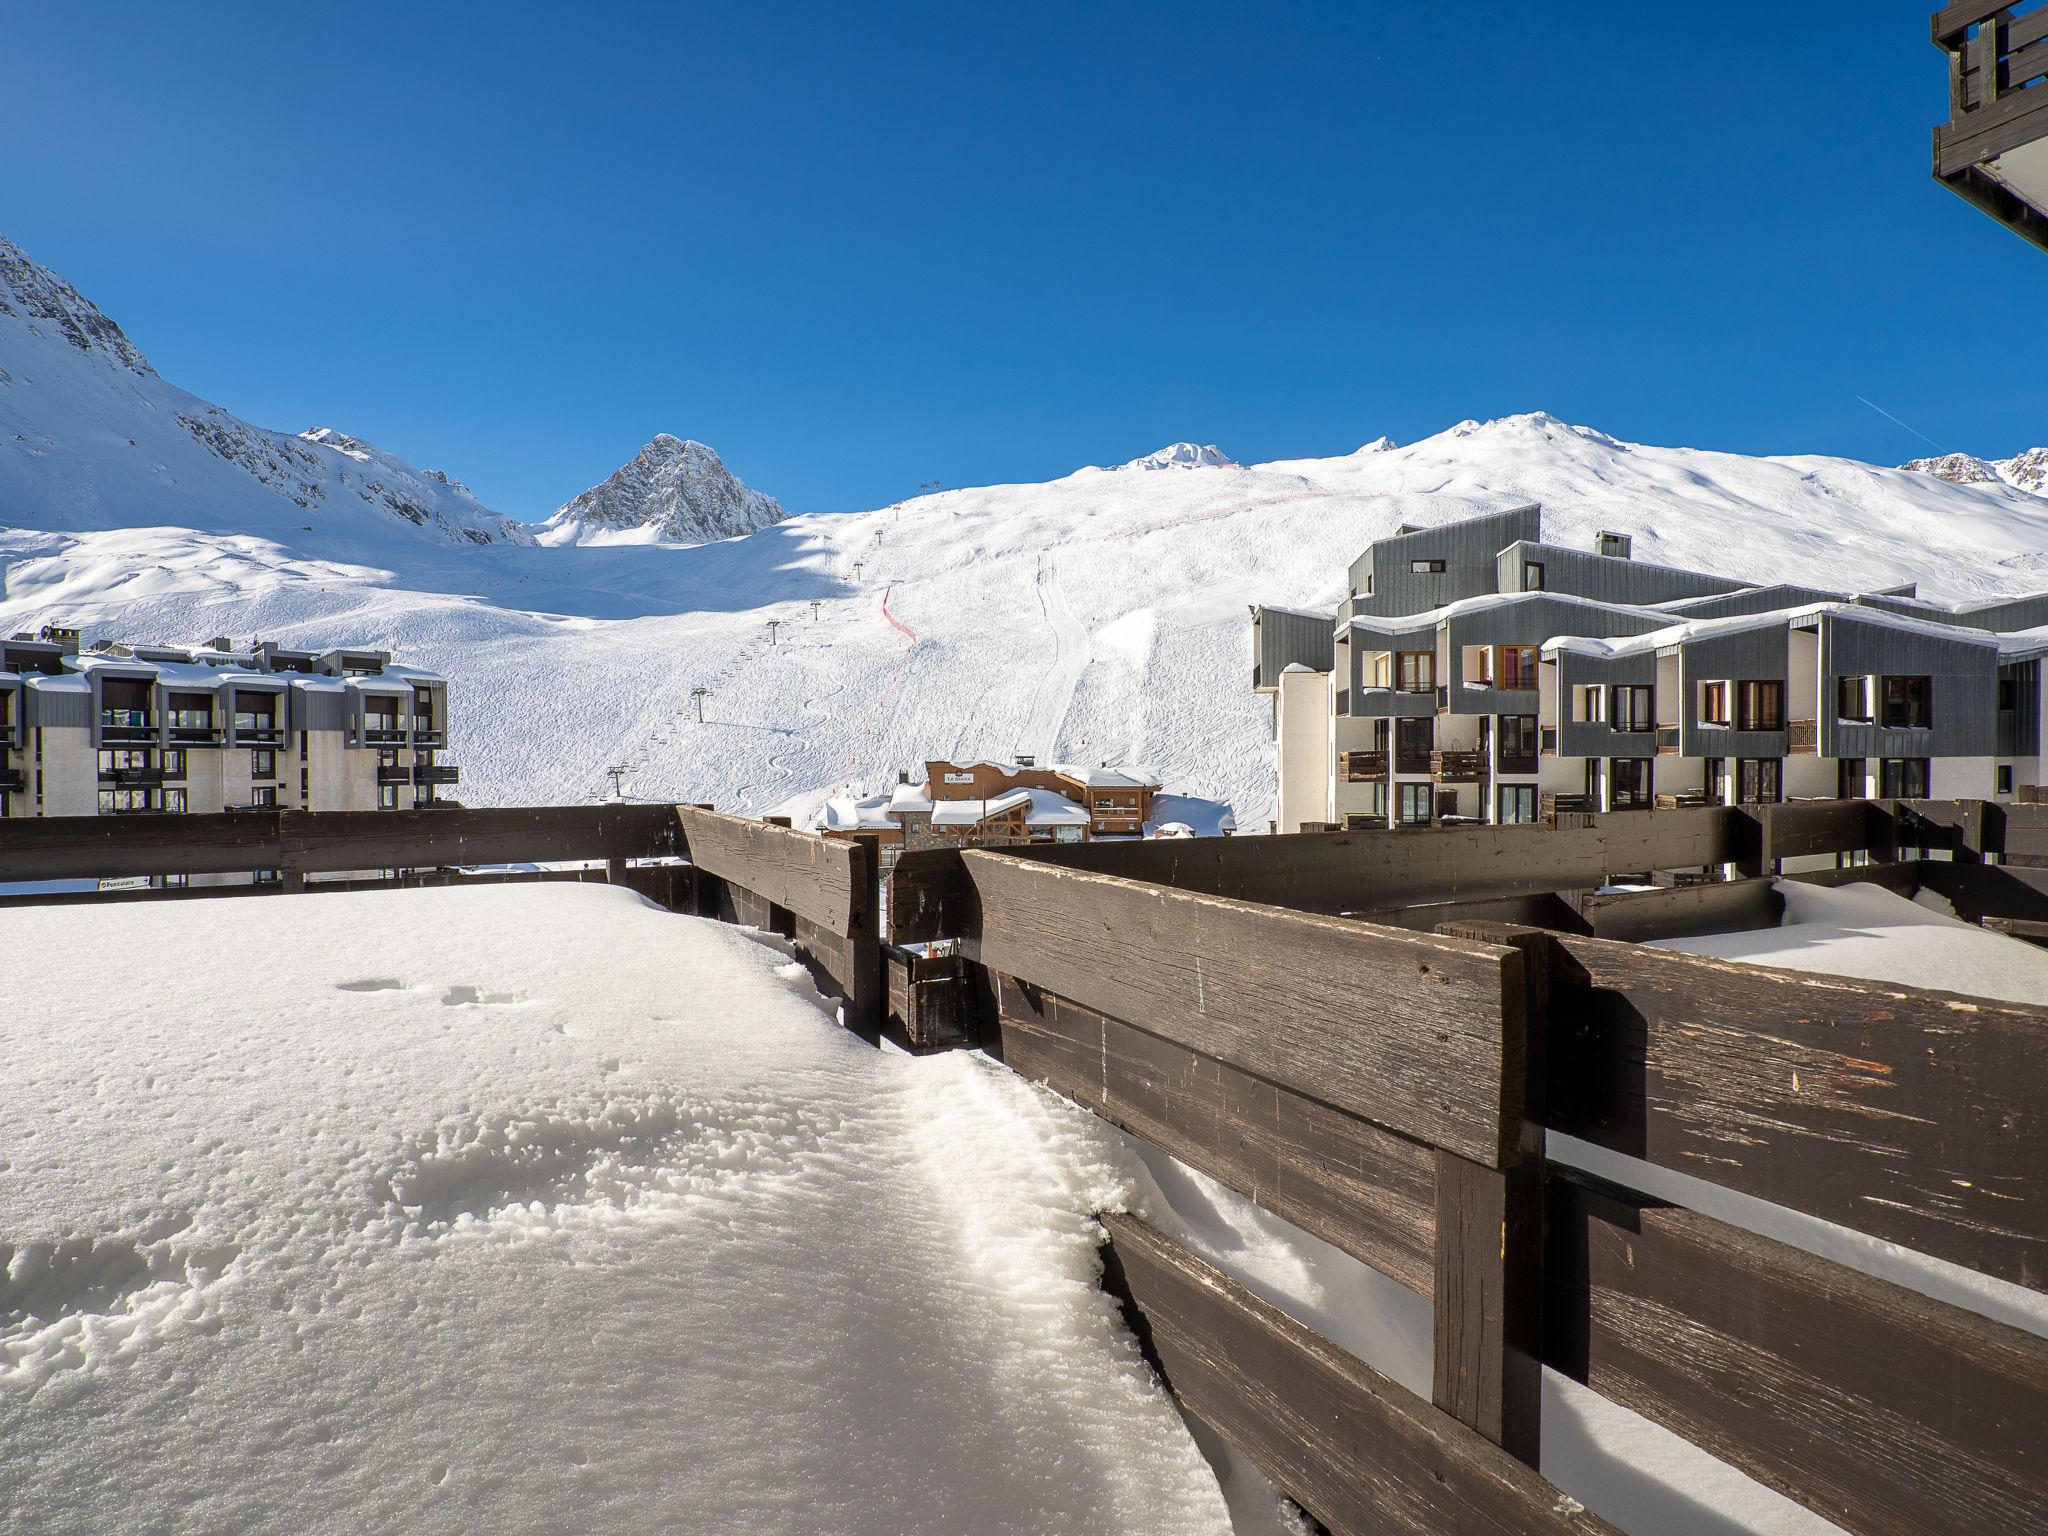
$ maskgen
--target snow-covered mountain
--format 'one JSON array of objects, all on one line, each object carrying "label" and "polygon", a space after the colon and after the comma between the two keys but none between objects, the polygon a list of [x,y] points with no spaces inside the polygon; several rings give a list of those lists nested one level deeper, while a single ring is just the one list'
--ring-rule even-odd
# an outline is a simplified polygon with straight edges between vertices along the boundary
[{"label": "snow-covered mountain", "polygon": [[[1931,598],[1987,597],[2048,588],[2048,500],[2020,488],[2029,456],[2005,463],[2014,477],[1958,482],[1825,456],[1764,458],[1635,444],[1538,414],[1464,423],[1401,448],[1380,437],[1344,455],[1240,466],[1195,461],[1165,473],[1089,468],[1050,482],[948,490],[860,514],[795,516],[717,543],[471,541],[410,520],[362,493],[373,480],[457,507],[467,495],[332,431],[312,441],[229,423],[257,447],[254,469],[207,446],[176,418],[208,409],[159,381],[111,320],[9,248],[0,354],[0,633],[70,620],[94,637],[196,641],[217,634],[388,648],[450,676],[462,799],[479,804],[586,800],[608,789],[607,765],[626,764],[628,793],[808,817],[830,794],[879,789],[927,758],[1034,753],[1042,760],[1148,766],[1176,791],[1233,802],[1242,827],[1263,826],[1274,800],[1269,705],[1249,690],[1249,603],[1331,607],[1342,597],[1346,564],[1375,536],[1538,500],[1551,538],[1589,548],[1596,530],[1634,534],[1636,557],[1763,579],[1871,589],[1916,580]],[[326,493],[292,501],[297,472]],[[691,690],[710,688],[699,726]]]},{"label": "snow-covered mountain", "polygon": [[782,520],[785,514],[778,501],[743,484],[708,445],[663,433],[654,438],[614,474],[557,509],[539,531],[540,542],[549,545],[604,543],[700,544],[751,533]]},{"label": "snow-covered mountain", "polygon": [[2008,485],[2037,496],[2048,497],[2048,447],[2035,447],[2006,460],[1986,460],[1972,455],[1957,453],[1913,460],[1904,465],[1904,469],[1933,475],[1959,485]]},{"label": "snow-covered mountain", "polygon": [[530,542],[530,535],[446,477],[331,433],[290,434],[258,428],[162,379],[116,323],[62,279],[0,236],[0,521],[72,533],[170,524],[257,537],[310,527],[357,555],[388,541],[389,531],[416,530],[441,541],[477,544]]},{"label": "snow-covered mountain", "polygon": [[1201,445],[1183,441],[1174,443],[1112,468],[1120,470],[1139,470],[1186,469],[1206,467],[1239,467],[1236,462],[1214,444]]}]

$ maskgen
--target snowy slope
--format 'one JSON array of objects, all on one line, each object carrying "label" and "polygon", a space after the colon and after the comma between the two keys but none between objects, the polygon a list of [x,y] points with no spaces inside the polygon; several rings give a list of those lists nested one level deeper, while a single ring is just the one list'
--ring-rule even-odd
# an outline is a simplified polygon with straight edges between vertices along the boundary
[{"label": "snowy slope", "polygon": [[0,235],[0,522],[73,532],[164,524],[262,536],[311,531],[330,552],[360,558],[411,543],[403,534],[476,544],[531,541],[518,525],[492,512],[462,485],[336,433],[317,431],[300,436],[258,428],[162,379],[117,325],[71,286]]},{"label": "snowy slope", "polygon": [[[582,801],[607,789],[606,766],[627,765],[627,793],[806,816],[835,791],[878,789],[930,756],[1015,755],[1148,768],[1181,792],[1233,803],[1241,827],[1262,827],[1274,801],[1269,706],[1249,691],[1249,602],[1333,606],[1348,563],[1374,536],[1539,499],[1551,538],[1586,547],[1601,528],[1634,534],[1636,557],[1762,579],[1874,588],[1916,579],[1933,598],[2004,595],[2048,586],[2048,501],[2001,479],[1972,484],[1826,457],[1764,458],[1631,444],[1539,414],[1461,424],[1404,448],[1380,437],[1344,456],[1237,466],[1211,445],[1175,444],[1119,467],[1083,469],[1053,482],[944,491],[866,513],[794,516],[738,538],[679,548],[639,525],[609,540],[539,547],[507,534],[456,484],[414,471],[339,433],[263,434],[161,382],[113,324],[58,280],[3,247],[7,313],[0,315],[0,631],[71,620],[94,636],[193,641],[213,635],[385,647],[446,673],[454,684],[452,753],[471,803]],[[198,412],[254,463],[219,456],[177,418]],[[435,515],[422,527],[377,500],[373,486],[400,486]],[[690,692],[711,688],[698,726]]]},{"label": "snowy slope", "polygon": [[[628,793],[806,814],[835,789],[877,788],[928,756],[1029,753],[1152,768],[1173,788],[1234,803],[1242,826],[1262,826],[1273,799],[1268,703],[1249,687],[1248,602],[1334,605],[1347,563],[1366,542],[1405,522],[1421,526],[1537,498],[1553,538],[1587,547],[1600,528],[1635,534],[1636,557],[1763,579],[1877,588],[1916,578],[1931,597],[1989,596],[2048,586],[2048,503],[2005,485],[1955,485],[1929,475],[1821,457],[1766,458],[1636,445],[1536,415],[1460,425],[1405,448],[1380,442],[1340,458],[1143,473],[1091,468],[1049,483],[951,490],[862,514],[797,516],[746,537],[700,547],[435,548],[419,540],[400,562],[337,559],[288,529],[267,539],[163,529],[88,534],[0,532],[0,629],[67,617],[98,633],[197,638],[217,633],[384,645],[451,675],[464,796],[477,803],[587,799],[603,791],[607,764],[628,764]],[[712,689],[699,727],[689,694],[698,683]]]},{"label": "snowy slope", "polygon": [[786,513],[774,498],[749,488],[732,474],[712,447],[660,433],[619,471],[557,509],[539,531],[539,542],[550,545],[578,543],[646,543],[697,544],[747,534],[782,520]]}]

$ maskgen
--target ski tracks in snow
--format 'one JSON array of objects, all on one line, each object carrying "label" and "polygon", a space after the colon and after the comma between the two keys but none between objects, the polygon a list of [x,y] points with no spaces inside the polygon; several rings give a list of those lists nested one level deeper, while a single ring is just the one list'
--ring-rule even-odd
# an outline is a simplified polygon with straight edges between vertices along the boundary
[{"label": "ski tracks in snow", "polygon": [[1089,632],[1073,611],[1060,582],[1056,554],[1047,550],[1038,557],[1034,588],[1044,621],[1053,633],[1054,651],[1018,733],[1018,742],[1037,754],[1040,762],[1051,762],[1057,757],[1060,732],[1089,661]]}]

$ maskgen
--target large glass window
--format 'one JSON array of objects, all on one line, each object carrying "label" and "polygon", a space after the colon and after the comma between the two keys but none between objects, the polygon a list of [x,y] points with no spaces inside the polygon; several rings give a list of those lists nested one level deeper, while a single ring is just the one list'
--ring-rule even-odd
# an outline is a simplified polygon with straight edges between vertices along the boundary
[{"label": "large glass window", "polygon": [[1748,680],[1739,684],[1737,727],[1746,731],[1776,731],[1784,728],[1783,700],[1784,684],[1775,680]]},{"label": "large glass window", "polygon": [[1850,675],[1837,678],[1837,718],[1854,722],[1871,722],[1874,718],[1873,706],[1872,677],[1860,675]]},{"label": "large glass window", "polygon": [[1882,761],[1880,773],[1880,795],[1886,798],[1928,798],[1930,793],[1929,759],[1924,758],[1888,759]]},{"label": "large glass window", "polygon": [[1709,804],[1728,804],[1728,767],[1726,758],[1715,757],[1704,760],[1703,786],[1705,798]]},{"label": "large glass window", "polygon": [[1651,803],[1651,759],[1617,758],[1610,761],[1610,808],[1616,810],[1648,807]]},{"label": "large glass window", "polygon": [[276,750],[272,748],[256,748],[251,750],[251,774],[254,779],[268,779],[276,777]]},{"label": "large glass window", "polygon": [[1428,784],[1403,783],[1398,786],[1399,792],[1398,810],[1399,820],[1403,825],[1425,825],[1431,821],[1433,787]]},{"label": "large glass window", "polygon": [[179,787],[164,790],[163,807],[166,812],[175,813],[185,813],[188,805],[186,789]]},{"label": "large glass window", "polygon": [[1503,715],[1497,721],[1499,771],[1503,773],[1536,773],[1539,742],[1539,723],[1537,715]]},{"label": "large glass window", "polygon": [[1779,759],[1744,759],[1739,761],[1738,790],[1739,804],[1776,804],[1781,798],[1780,770],[1781,764]]},{"label": "large glass window", "polygon": [[1497,648],[1497,661],[1494,671],[1496,686],[1503,689],[1532,690],[1538,686],[1537,675],[1538,651],[1534,646],[1502,646]]},{"label": "large glass window", "polygon": [[1864,798],[1869,792],[1866,761],[1862,758],[1844,758],[1838,764],[1838,795],[1842,798]]},{"label": "large glass window", "polygon": [[1888,728],[1924,728],[1931,725],[1931,678],[1926,676],[1886,676],[1883,680],[1881,724]]},{"label": "large glass window", "polygon": [[1538,793],[1535,785],[1500,785],[1497,790],[1498,800],[1497,821],[1501,824],[1522,824],[1536,822],[1538,809]]},{"label": "large glass window", "polygon": [[1710,681],[1700,684],[1698,719],[1700,724],[1708,726],[1727,726],[1731,721],[1730,701],[1731,685],[1724,681]]},{"label": "large glass window", "polygon": [[1427,718],[1404,718],[1396,721],[1395,771],[1399,773],[1424,773],[1430,770],[1430,757],[1434,742],[1434,721]]},{"label": "large glass window", "polygon": [[1654,729],[1653,707],[1653,690],[1650,686],[1627,685],[1615,685],[1612,690],[1611,727],[1617,731],[1645,732]]},{"label": "large glass window", "polygon": [[1435,656],[1433,651],[1398,653],[1397,686],[1403,692],[1433,692],[1435,688],[1434,666]]}]

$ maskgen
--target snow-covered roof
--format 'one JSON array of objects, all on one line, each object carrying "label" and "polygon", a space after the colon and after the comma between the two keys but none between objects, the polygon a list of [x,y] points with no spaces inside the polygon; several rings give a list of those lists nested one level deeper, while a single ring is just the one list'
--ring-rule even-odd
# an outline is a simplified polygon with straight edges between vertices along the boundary
[{"label": "snow-covered roof", "polygon": [[933,802],[928,791],[928,786],[899,783],[891,791],[888,798],[888,809],[893,814],[924,812],[933,810]]},{"label": "snow-covered roof", "polygon": [[398,696],[411,697],[414,685],[407,679],[381,676],[363,676],[343,679],[345,686],[358,692],[383,696]]},{"label": "snow-covered roof", "polygon": [[981,800],[953,800],[936,802],[931,818],[935,826],[970,826],[1013,811],[1022,806],[1027,808],[1024,819],[1027,826],[1087,826],[1090,821],[1089,813],[1064,797],[1045,790],[1021,787]]},{"label": "snow-covered roof", "polygon": [[1050,771],[1090,788],[1159,788],[1157,776],[1102,767],[1055,763],[1051,765]]},{"label": "snow-covered roof", "polygon": [[1658,653],[1689,642],[1776,627],[1797,626],[1825,617],[1995,648],[2001,643],[1998,636],[1845,602],[1819,602],[1757,614],[1684,621],[1636,636],[1612,638],[1561,635],[1543,643],[1544,654],[1566,652],[1600,658],[1611,658]]},{"label": "snow-covered roof", "polygon": [[1371,634],[1389,634],[1429,629],[1456,617],[1529,603],[1544,602],[1566,604],[1604,613],[1666,620],[1669,616],[1652,607],[1605,602],[1562,593],[1540,591],[1482,594],[1452,602],[1436,609],[1405,616],[1355,616],[1349,622],[1348,628]]},{"label": "snow-covered roof", "polygon": [[1319,610],[1295,607],[1274,603],[1257,603],[1250,605],[1254,613],[1270,612],[1334,623],[1336,617],[1333,610]]},{"label": "snow-covered roof", "polygon": [[821,830],[840,831],[893,829],[897,825],[891,818],[890,797],[876,795],[864,797],[840,796],[828,800],[821,811],[818,824]]},{"label": "snow-covered roof", "polygon": [[62,675],[28,674],[24,680],[26,686],[40,691],[90,693],[90,682],[87,676],[81,673],[67,673]]}]

